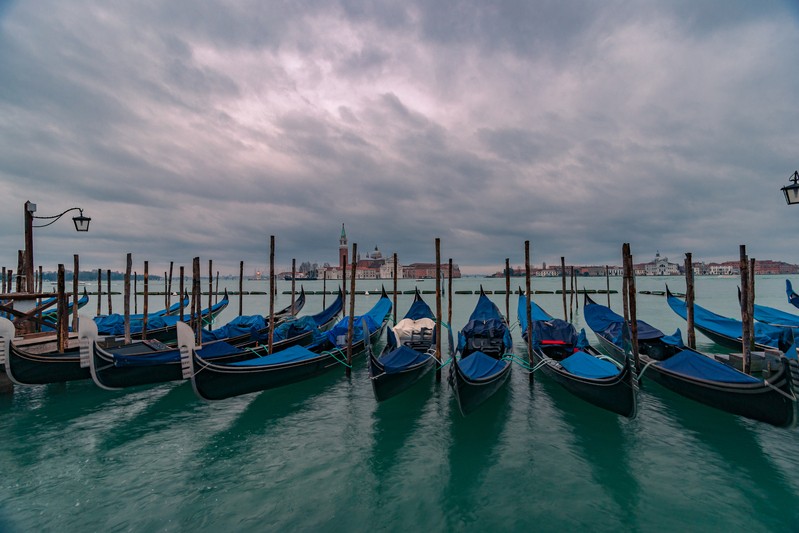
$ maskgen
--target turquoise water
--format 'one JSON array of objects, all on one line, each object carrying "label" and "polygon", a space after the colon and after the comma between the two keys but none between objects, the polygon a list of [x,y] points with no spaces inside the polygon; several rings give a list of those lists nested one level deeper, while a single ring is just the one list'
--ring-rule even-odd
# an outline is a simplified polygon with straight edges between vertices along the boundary
[{"label": "turquoise water", "polygon": [[[459,414],[446,382],[427,379],[402,395],[379,405],[374,401],[364,360],[358,362],[349,380],[342,369],[296,385],[214,403],[199,401],[187,383],[174,383],[116,392],[102,391],[89,382],[17,388],[12,396],[0,397],[0,531],[243,531],[553,531],[576,530],[599,531],[794,531],[799,530],[798,442],[796,430],[781,430],[706,408],[648,382],[641,393],[639,417],[629,422],[584,403],[539,374],[533,384],[518,366],[505,390],[466,419]],[[697,278],[697,303],[731,317],[737,312],[736,278]],[[638,295],[639,317],[670,333],[685,323],[669,310],[663,297]],[[784,277],[757,278],[757,303],[791,311],[784,294]],[[454,294],[453,327],[463,326],[478,296]],[[504,279],[455,279],[454,290],[504,289]],[[675,291],[685,291],[681,278],[637,278],[638,290],[663,290],[664,279]],[[378,281],[359,284],[373,294],[356,297],[356,311],[365,311],[377,300]],[[563,312],[561,295],[539,294],[535,300],[555,316]],[[268,296],[245,296],[245,313],[266,312]],[[399,289],[434,289],[435,281],[401,280]],[[534,290],[560,289],[560,280],[533,280]],[[304,312],[316,312],[322,308],[321,296],[309,296]],[[580,287],[603,289],[605,278],[580,279]],[[700,350],[722,351],[698,333]],[[239,300],[234,296],[222,322],[236,315]],[[412,295],[400,295],[399,316],[408,309]],[[265,283],[247,282],[248,290],[266,289]],[[321,281],[304,283],[307,290],[321,290]],[[494,301],[505,310],[505,295],[493,295]],[[581,308],[575,311],[577,327],[583,327]],[[510,299],[511,318],[515,319],[516,295]],[[290,297],[280,293],[277,306],[286,305]],[[620,295],[613,295],[612,307],[620,309]],[[620,279],[611,279],[611,289],[620,289]],[[517,353],[526,353],[516,334]]]}]

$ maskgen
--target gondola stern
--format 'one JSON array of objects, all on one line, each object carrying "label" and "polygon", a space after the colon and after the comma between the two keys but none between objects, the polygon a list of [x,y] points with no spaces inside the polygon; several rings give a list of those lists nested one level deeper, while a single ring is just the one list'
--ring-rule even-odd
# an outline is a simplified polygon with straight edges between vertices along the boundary
[{"label": "gondola stern", "polygon": [[7,355],[9,352],[11,342],[16,334],[16,329],[13,323],[5,317],[0,317],[0,337],[3,337],[0,341],[0,366],[6,367],[7,363]]}]

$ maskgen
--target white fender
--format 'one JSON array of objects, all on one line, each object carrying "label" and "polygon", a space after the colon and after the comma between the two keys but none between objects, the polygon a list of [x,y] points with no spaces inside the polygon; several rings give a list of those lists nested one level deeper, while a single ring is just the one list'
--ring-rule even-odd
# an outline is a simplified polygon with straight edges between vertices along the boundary
[{"label": "white fender", "polygon": [[181,358],[181,367],[183,379],[191,379],[194,372],[193,357],[193,351],[195,348],[195,334],[191,327],[185,323],[178,321],[176,325],[177,337],[177,342]]},{"label": "white fender", "polygon": [[98,329],[94,320],[88,316],[82,315],[79,318],[79,335],[80,357],[80,368],[90,368],[93,357],[94,344],[98,335]]},{"label": "white fender", "polygon": [[5,366],[6,359],[8,354],[11,342],[16,335],[16,329],[13,323],[5,317],[0,317],[0,365]]}]

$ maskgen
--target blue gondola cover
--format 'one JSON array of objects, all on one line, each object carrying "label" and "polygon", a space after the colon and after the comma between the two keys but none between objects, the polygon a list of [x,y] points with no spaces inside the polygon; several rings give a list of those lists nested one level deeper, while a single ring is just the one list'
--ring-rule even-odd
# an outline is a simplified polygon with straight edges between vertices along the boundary
[{"label": "blue gondola cover", "polygon": [[[694,320],[696,325],[733,339],[741,338],[743,325],[741,321],[719,315],[698,305],[694,304]],[[754,340],[757,344],[778,348],[782,345],[790,345],[792,333],[790,329],[757,322],[754,326]],[[686,302],[670,294],[667,298],[668,304],[674,312],[683,318],[687,319]]]},{"label": "blue gondola cover", "polygon": [[732,383],[759,383],[761,380],[738,371],[731,367],[689,349],[685,350],[658,364],[662,368],[691,377],[705,380]]},{"label": "blue gondola cover", "polygon": [[401,347],[389,353],[384,355],[380,358],[380,362],[383,366],[385,373],[390,374],[397,373],[428,360],[431,356],[425,353],[418,352],[406,346]]},{"label": "blue gondola cover", "polygon": [[309,359],[320,357],[320,354],[313,352],[302,346],[295,345],[274,354],[243,361],[231,363],[231,366],[240,366],[245,367],[252,366],[259,367],[297,362]]},{"label": "blue gondola cover", "polygon": [[458,364],[460,369],[463,374],[474,380],[484,379],[497,374],[506,368],[509,363],[508,361],[499,360],[489,356],[481,352],[477,351],[460,360]]},{"label": "blue gondola cover", "polygon": [[[587,305],[584,309],[584,315],[586,322],[593,331],[601,333],[608,338],[613,339],[622,339],[622,328],[624,321],[623,317],[614,312],[608,307],[600,305]],[[639,340],[653,340],[663,337],[663,332],[656,328],[641,320],[637,320]]]},{"label": "blue gondola cover", "polygon": [[578,351],[561,361],[560,364],[570,373],[578,376],[595,379],[605,378],[615,376],[619,374],[620,370],[617,366],[608,361],[599,359],[582,351]]}]

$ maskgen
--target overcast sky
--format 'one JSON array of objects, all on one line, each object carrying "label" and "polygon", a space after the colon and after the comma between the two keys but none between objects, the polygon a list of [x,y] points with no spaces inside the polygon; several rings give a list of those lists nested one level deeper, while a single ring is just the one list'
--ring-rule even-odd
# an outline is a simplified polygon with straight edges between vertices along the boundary
[{"label": "overcast sky", "polygon": [[650,260],[657,250],[677,262],[690,250],[696,261],[738,258],[738,244],[747,244],[751,257],[799,262],[799,207],[787,207],[779,189],[799,166],[799,9],[796,1],[533,1],[331,1],[327,0],[198,2],[194,0],[112,2],[0,0],[0,211],[2,264],[14,269],[23,243],[23,203],[31,199],[45,217],[79,205],[92,220],[89,234],[75,233],[69,216],[35,233],[35,260],[48,270],[80,253],[82,268],[124,269],[125,253],[133,252],[135,269],[146,259],[155,273],[171,260],[190,266],[191,258],[212,259],[223,272],[237,273],[240,259],[248,272],[269,263],[269,235],[276,235],[278,265],[290,265],[291,259],[336,263],[341,223],[360,250],[397,251],[401,263],[434,260],[434,237],[442,238],[442,259],[453,258],[467,273],[499,271],[506,257],[522,265],[525,239],[531,241],[533,262],[585,264],[620,264],[621,243],[630,241],[636,261]]}]

